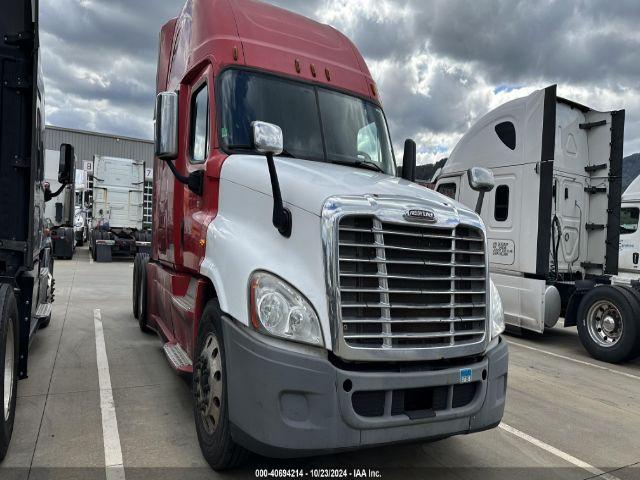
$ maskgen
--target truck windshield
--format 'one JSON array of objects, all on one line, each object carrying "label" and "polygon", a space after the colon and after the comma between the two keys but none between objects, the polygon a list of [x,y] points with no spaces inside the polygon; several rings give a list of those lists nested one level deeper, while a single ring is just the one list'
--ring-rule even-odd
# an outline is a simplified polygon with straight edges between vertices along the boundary
[{"label": "truck windshield", "polygon": [[275,124],[282,128],[284,137],[284,155],[304,159],[351,165],[358,165],[395,175],[395,164],[385,119],[382,110],[374,104],[352,96],[315,86],[267,75],[239,70],[227,70],[221,77],[219,87],[221,106],[221,130],[222,146],[228,150],[251,150],[251,122],[259,120]]}]

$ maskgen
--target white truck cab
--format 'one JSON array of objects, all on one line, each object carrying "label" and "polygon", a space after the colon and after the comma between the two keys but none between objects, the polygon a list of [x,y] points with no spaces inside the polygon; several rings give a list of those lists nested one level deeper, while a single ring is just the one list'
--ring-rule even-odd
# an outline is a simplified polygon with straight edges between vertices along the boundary
[{"label": "white truck cab", "polygon": [[[470,188],[466,173],[471,167],[480,166],[490,169],[495,177],[495,189],[487,194],[481,213],[487,230],[490,272],[503,300],[506,322],[512,328],[541,332],[556,325],[561,316],[565,317],[564,326],[578,326],[583,343],[594,357],[609,361],[628,359],[637,349],[635,316],[640,308],[637,294],[627,286],[612,286],[617,280],[620,231],[621,178],[625,111],[600,112],[557,96],[555,85],[507,103],[486,114],[467,132],[456,146],[437,178],[436,190],[469,206],[476,205],[478,193]],[[624,318],[629,317],[630,325],[625,325]]]},{"label": "white truck cab", "polygon": [[640,280],[640,232],[639,228],[640,206],[640,175],[632,182],[623,195],[622,200],[619,263],[619,276],[631,280]]}]

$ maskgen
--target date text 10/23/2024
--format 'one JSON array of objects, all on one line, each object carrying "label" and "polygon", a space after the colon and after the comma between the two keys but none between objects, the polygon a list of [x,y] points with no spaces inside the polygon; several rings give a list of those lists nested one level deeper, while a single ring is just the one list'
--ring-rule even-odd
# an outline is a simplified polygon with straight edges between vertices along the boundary
[{"label": "date text 10/23/2024", "polygon": [[317,468],[308,470],[304,469],[295,468],[291,469],[255,469],[255,478],[301,478],[324,479],[379,479],[383,477],[379,470],[366,468]]}]

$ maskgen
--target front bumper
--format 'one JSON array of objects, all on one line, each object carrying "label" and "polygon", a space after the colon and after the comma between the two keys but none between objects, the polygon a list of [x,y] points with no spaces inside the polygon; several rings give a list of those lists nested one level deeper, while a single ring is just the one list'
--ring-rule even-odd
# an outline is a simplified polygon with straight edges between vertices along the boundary
[{"label": "front bumper", "polygon": [[233,439],[253,452],[272,457],[293,457],[319,454],[399,442],[431,440],[490,429],[500,423],[504,409],[507,380],[508,352],[506,342],[502,340],[481,359],[470,364],[448,368],[395,371],[350,371],[337,368],[325,356],[299,353],[262,342],[260,336],[226,318],[222,323],[226,356],[229,415]]}]

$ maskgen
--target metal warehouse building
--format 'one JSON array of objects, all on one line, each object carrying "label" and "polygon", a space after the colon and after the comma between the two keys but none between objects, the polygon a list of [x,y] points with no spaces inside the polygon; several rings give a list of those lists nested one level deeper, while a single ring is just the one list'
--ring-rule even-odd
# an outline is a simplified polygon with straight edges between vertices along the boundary
[{"label": "metal warehouse building", "polygon": [[76,168],[87,170],[91,175],[93,168],[93,156],[98,155],[132,159],[137,162],[144,162],[147,178],[145,185],[144,208],[144,223],[151,225],[151,202],[152,184],[151,179],[154,155],[154,142],[150,140],[145,140],[86,131],[70,129],[52,126],[46,126],[45,135],[45,149],[52,150],[58,150],[63,142],[74,146],[78,163]]},{"label": "metal warehouse building", "polygon": [[94,155],[100,155],[131,159],[145,162],[146,168],[152,168],[154,153],[154,142],[150,140],[144,140],[99,133],[51,126],[47,126],[45,134],[45,149],[58,150],[61,143],[67,143],[73,145],[79,162],[78,167],[82,169],[85,161],[92,161]]}]

